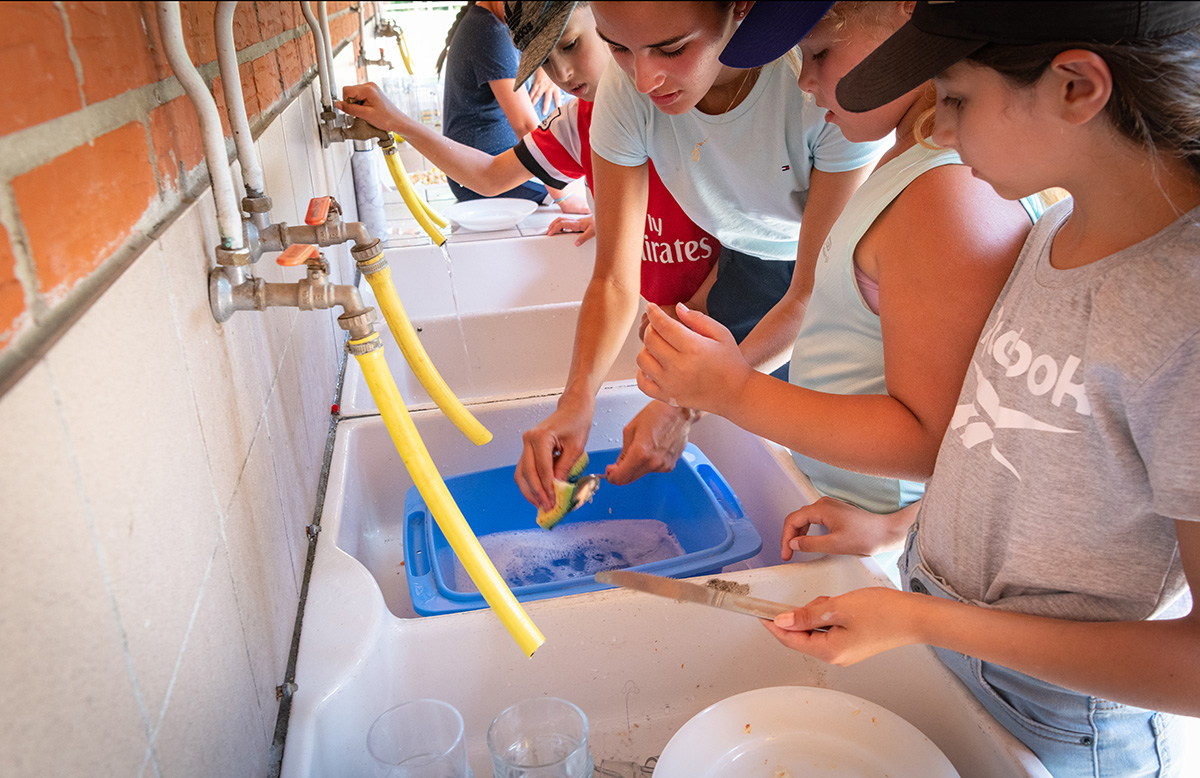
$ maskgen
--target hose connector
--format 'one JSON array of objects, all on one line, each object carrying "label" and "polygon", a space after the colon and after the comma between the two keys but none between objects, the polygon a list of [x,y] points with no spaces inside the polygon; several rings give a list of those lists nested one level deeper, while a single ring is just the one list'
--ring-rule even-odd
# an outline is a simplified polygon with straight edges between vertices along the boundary
[{"label": "hose connector", "polygon": [[347,311],[337,318],[339,326],[351,334],[346,347],[349,353],[356,356],[368,353],[382,347],[382,342],[374,327],[374,308],[368,307],[355,311]]},{"label": "hose connector", "polygon": [[214,250],[217,263],[222,266],[230,266],[237,267],[246,266],[251,264],[251,252],[249,248],[239,248],[233,249],[222,246],[217,246]]}]

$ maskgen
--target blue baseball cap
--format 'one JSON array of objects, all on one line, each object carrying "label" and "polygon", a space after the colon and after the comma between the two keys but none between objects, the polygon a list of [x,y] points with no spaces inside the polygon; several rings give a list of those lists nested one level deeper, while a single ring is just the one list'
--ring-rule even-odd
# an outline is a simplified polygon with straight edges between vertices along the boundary
[{"label": "blue baseball cap", "polygon": [[739,68],[757,67],[778,59],[797,44],[820,20],[834,2],[798,0],[776,0],[769,2],[761,0],[752,6],[727,44],[719,58],[722,63],[730,67]]}]

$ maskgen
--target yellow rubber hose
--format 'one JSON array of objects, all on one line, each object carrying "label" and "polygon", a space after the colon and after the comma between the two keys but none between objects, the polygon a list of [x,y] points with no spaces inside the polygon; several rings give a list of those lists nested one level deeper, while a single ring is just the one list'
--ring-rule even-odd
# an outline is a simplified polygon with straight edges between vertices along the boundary
[{"label": "yellow rubber hose", "polygon": [[[416,195],[415,190],[412,190],[414,195],[420,204],[422,208],[433,222],[443,229],[449,226],[449,221],[428,203],[428,202]],[[412,188],[411,180],[402,160],[397,153],[396,159],[397,163],[398,173],[393,171],[393,178],[397,175],[401,176],[411,190]],[[404,139],[393,132],[392,136],[395,143],[399,144],[404,142]],[[398,189],[400,186],[399,181],[396,181]]]},{"label": "yellow rubber hose", "polygon": [[[546,639],[517,600],[483,549],[446,487],[403,403],[385,360],[382,348],[377,348],[364,354],[355,354],[386,426],[400,455],[418,490],[459,560],[489,605],[526,656],[531,656]],[[377,332],[365,338],[350,341],[351,345],[366,344],[380,337]]]},{"label": "yellow rubber hose", "polygon": [[[492,435],[466,408],[447,385],[436,369],[420,342],[413,327],[406,314],[391,279],[390,268],[385,266],[380,269],[369,273],[364,273],[374,292],[387,324],[413,372],[433,400],[442,411],[469,440],[477,445],[484,445],[492,439]],[[378,259],[379,255],[362,264],[367,266]]]},{"label": "yellow rubber hose", "polygon": [[409,75],[413,75],[413,70],[410,56],[403,32],[397,27],[397,41],[402,60]]},{"label": "yellow rubber hose", "polygon": [[[435,224],[436,221],[426,207],[424,201],[416,193],[400,159],[398,151],[394,145],[384,149],[385,159],[394,181],[406,205],[420,225],[436,245],[440,246],[445,243],[446,238]],[[439,214],[438,219],[444,220]]]}]

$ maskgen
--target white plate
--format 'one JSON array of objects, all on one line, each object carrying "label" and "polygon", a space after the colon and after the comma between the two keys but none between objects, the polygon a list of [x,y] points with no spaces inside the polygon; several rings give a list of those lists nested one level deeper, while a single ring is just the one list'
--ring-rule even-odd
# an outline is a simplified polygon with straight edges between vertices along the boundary
[{"label": "white plate", "polygon": [[958,778],[958,773],[938,748],[916,728],[893,713],[869,701],[833,690],[799,686],[782,686],[749,691],[715,703],[689,720],[671,739],[657,761],[654,778],[796,778],[827,775],[879,778]]},{"label": "white plate", "polygon": [[475,231],[492,231],[510,229],[534,212],[538,205],[532,201],[518,198],[490,198],[455,203],[441,209],[442,213],[452,221],[464,228]]}]

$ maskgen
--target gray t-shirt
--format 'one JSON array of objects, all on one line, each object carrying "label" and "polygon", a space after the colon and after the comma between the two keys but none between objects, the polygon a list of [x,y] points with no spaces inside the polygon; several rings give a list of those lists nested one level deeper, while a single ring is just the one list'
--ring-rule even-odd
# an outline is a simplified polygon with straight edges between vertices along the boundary
[{"label": "gray t-shirt", "polygon": [[1059,271],[1050,265],[1050,243],[1073,210],[1069,200],[1052,207],[1035,226],[980,338],[919,516],[918,548],[932,571],[964,598],[1001,609],[1082,621],[1139,620],[1158,617],[1187,590],[1173,521],[1200,518],[1200,207],[1143,242],[1083,267]]}]

